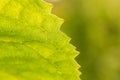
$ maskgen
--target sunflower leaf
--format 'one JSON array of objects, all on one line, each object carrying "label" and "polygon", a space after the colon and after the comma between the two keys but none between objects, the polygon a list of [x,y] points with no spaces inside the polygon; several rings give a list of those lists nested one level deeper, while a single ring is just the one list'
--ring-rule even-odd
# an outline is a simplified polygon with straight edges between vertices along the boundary
[{"label": "sunflower leaf", "polygon": [[60,31],[60,27],[63,22],[63,20],[52,14],[51,15],[51,11],[52,5],[45,2],[41,0],[0,0],[0,80],[51,80],[80,80],[79,77],[79,70],[78,72],[79,65],[75,62],[74,58],[78,55],[78,53],[73,46],[69,43],[70,39],[70,38]]}]

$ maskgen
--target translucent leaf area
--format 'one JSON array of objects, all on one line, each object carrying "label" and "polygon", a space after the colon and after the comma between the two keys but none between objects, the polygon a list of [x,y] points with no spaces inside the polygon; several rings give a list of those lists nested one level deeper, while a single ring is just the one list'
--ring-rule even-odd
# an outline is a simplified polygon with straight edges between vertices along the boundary
[{"label": "translucent leaf area", "polygon": [[52,5],[45,2],[41,0],[0,0],[0,80],[80,80],[79,78],[80,72],[78,71],[79,67],[79,66],[74,59],[78,54],[78,53],[75,49],[75,47],[70,44],[70,38],[60,31],[60,27],[63,22],[63,20],[59,18],[52,14],[51,15],[51,11]]}]

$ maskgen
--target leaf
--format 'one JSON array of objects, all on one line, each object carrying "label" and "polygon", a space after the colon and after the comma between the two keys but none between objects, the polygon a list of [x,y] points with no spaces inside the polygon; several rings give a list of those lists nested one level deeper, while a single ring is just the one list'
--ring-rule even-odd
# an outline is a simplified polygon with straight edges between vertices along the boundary
[{"label": "leaf", "polygon": [[76,51],[74,46],[73,46],[69,43],[70,39],[65,34],[60,31],[60,27],[63,22],[63,20],[59,18],[52,14],[51,13],[51,9],[52,5],[45,2],[41,0],[0,0],[0,80],[51,80],[80,80],[79,77],[79,72],[78,70],[79,66],[74,59],[78,54],[78,52]]}]

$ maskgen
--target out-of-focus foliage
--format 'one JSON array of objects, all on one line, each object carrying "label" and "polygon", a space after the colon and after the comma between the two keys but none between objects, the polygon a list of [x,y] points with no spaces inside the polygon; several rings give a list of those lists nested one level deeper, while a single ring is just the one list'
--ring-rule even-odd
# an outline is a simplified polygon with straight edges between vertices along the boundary
[{"label": "out-of-focus foliage", "polygon": [[82,74],[81,78],[83,79],[81,80],[120,80],[120,0],[61,0],[61,2],[55,3],[55,7],[53,11],[53,13],[54,13],[66,19],[66,21],[63,26],[62,29],[65,32],[70,36],[72,37],[72,43],[77,46],[78,50],[82,53],[77,57],[78,62],[81,64],[82,68],[81,67]]}]

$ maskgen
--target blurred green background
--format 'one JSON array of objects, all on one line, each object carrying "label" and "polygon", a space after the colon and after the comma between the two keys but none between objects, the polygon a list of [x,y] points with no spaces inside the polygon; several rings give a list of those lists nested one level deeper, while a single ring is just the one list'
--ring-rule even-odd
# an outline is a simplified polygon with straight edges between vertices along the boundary
[{"label": "blurred green background", "polygon": [[66,34],[72,38],[71,43],[76,46],[78,51],[80,51],[80,54],[76,59],[81,66],[80,70],[82,73],[82,75],[80,76],[82,80],[120,80],[120,0],[46,0],[54,4],[54,7],[52,13],[53,13],[60,17],[65,19],[65,23],[62,26],[61,30],[66,33]]}]

